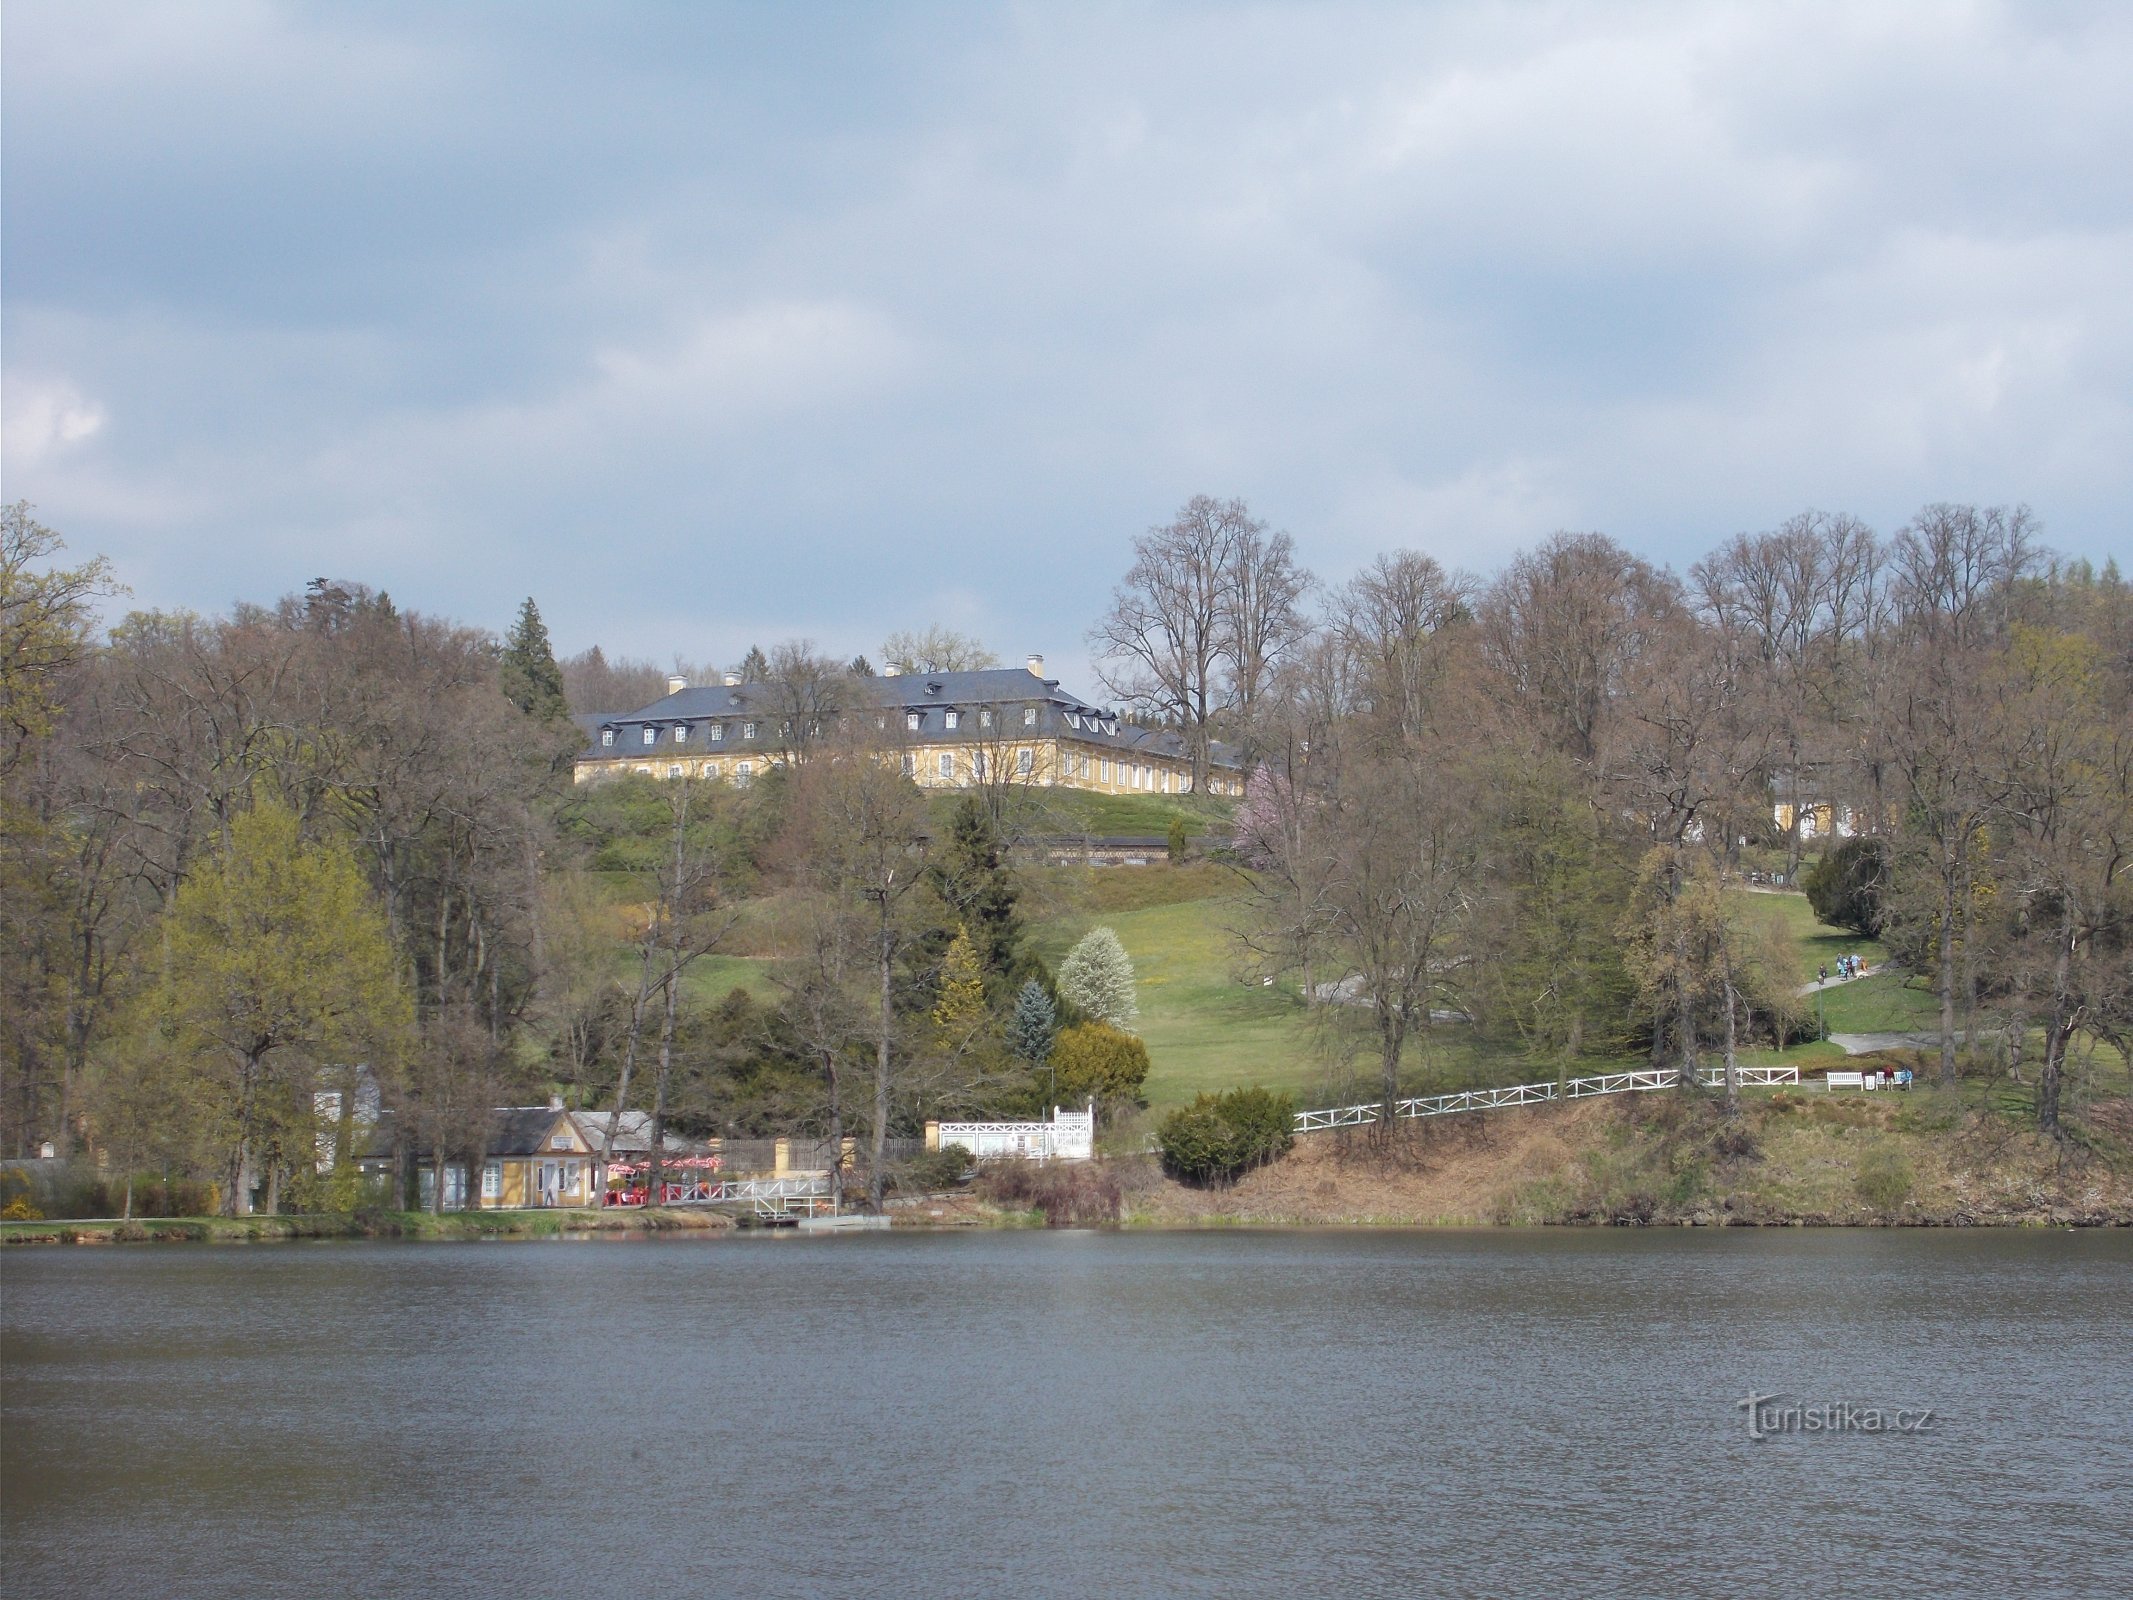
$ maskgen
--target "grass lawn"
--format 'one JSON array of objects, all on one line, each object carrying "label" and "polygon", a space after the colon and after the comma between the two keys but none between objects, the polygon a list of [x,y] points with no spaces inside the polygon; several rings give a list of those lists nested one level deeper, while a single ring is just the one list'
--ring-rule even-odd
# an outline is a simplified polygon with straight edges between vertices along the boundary
[{"label": "grass lawn", "polygon": [[1775,913],[1783,922],[1800,961],[1802,982],[1813,980],[1820,967],[1832,967],[1839,955],[1861,955],[1870,965],[1883,961],[1888,953],[1878,941],[1818,922],[1805,894],[1731,890],[1730,902],[1744,914],[1766,919]]},{"label": "grass lawn", "polygon": [[[1239,982],[1232,974],[1235,945],[1226,927],[1234,902],[1212,898],[1095,915],[1084,912],[1051,920],[1033,930],[1036,948],[1054,968],[1077,937],[1099,922],[1117,932],[1134,964],[1141,1015],[1137,1026],[1150,1052],[1151,1072],[1146,1090],[1152,1106],[1188,1101],[1195,1093],[1254,1084],[1301,1093],[1318,1074],[1302,997],[1282,989]],[[1122,875],[1163,870],[1122,868],[1109,871]]]},{"label": "grass lawn", "polygon": [[1035,789],[1017,803],[1027,811],[1016,819],[1023,831],[1042,835],[1069,834],[1165,836],[1173,819],[1182,819],[1187,836],[1196,839],[1210,832],[1225,834],[1234,803],[1216,796],[1199,800],[1140,793],[1113,795],[1062,787]]},{"label": "grass lawn", "polygon": [[1819,997],[1828,1032],[1907,1032],[1938,1029],[1938,1000],[1931,990],[1916,983],[1907,983],[1904,974],[1891,972],[1859,979],[1821,991]]}]

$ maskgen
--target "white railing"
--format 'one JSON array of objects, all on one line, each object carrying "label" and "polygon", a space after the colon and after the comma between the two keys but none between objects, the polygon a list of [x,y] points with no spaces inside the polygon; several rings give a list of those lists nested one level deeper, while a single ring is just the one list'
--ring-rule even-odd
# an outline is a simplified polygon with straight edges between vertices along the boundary
[{"label": "white railing", "polygon": [[[1554,1081],[1402,1099],[1394,1103],[1395,1116],[1402,1120],[1556,1101],[1559,1097],[1559,1086]],[[1560,1098],[1574,1099],[1602,1095],[1674,1088],[1679,1082],[1678,1068],[1636,1070],[1567,1079],[1560,1087]],[[1381,1102],[1368,1103],[1296,1113],[1295,1131],[1300,1133],[1371,1124],[1379,1120]],[[1768,1086],[1799,1082],[1797,1067],[1737,1067],[1737,1078],[1743,1086]],[[1705,1068],[1698,1075],[1704,1087],[1722,1087],[1724,1068]]]},{"label": "white railing", "polygon": [[960,1144],[979,1161],[1016,1158],[1037,1160],[1064,1159],[1089,1159],[1093,1154],[1094,1108],[1071,1114],[1056,1106],[1050,1122],[944,1122],[929,1126],[929,1141],[937,1150]]}]

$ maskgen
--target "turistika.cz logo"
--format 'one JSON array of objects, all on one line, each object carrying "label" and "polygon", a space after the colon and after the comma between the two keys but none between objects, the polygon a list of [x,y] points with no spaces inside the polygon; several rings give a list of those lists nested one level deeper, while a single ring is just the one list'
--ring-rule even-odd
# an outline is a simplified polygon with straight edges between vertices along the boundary
[{"label": "turistika.cz logo", "polygon": [[1776,1436],[1860,1433],[1911,1435],[1931,1433],[1937,1430],[1936,1412],[1931,1408],[1914,1409],[1861,1406],[1849,1402],[1789,1403],[1788,1395],[1751,1393],[1734,1404],[1745,1415],[1749,1437],[1757,1441]]}]

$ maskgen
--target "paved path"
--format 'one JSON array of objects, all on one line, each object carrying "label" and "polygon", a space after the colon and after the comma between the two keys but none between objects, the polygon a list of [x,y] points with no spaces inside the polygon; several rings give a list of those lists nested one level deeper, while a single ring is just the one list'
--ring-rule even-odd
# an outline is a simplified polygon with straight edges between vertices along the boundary
[{"label": "paved path", "polygon": [[[1938,1032],[1830,1033],[1829,1041],[1840,1045],[1847,1055],[1863,1055],[1890,1049],[1938,1049],[1939,1039]],[[1954,1037],[1959,1044],[1964,1036],[1959,1030]]]},{"label": "paved path", "polygon": [[[1821,991],[1839,987],[1854,980],[1832,975],[1828,980],[1809,982],[1795,992],[1801,996],[1809,996]],[[1861,978],[1879,975],[1891,969],[1892,963],[1885,961],[1878,964],[1863,966],[1859,974]]]}]

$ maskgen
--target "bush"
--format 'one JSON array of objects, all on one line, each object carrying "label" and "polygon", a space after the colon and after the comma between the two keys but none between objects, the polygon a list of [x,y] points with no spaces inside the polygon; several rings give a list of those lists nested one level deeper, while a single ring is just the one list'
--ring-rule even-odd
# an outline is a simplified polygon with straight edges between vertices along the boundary
[{"label": "bush", "polygon": [[1801,885],[1818,919],[1825,924],[1849,929],[1868,938],[1878,937],[1883,927],[1889,866],[1887,841],[1875,836],[1860,836],[1849,839],[1825,854],[1805,876]]},{"label": "bush", "polygon": [[1064,1029],[1057,1036],[1050,1058],[1060,1100],[1064,1104],[1093,1099],[1108,1112],[1127,1105],[1138,1105],[1150,1064],[1145,1044],[1138,1037],[1098,1021]]},{"label": "bush", "polygon": [[1187,857],[1189,845],[1184,822],[1181,817],[1174,817],[1169,824],[1166,841],[1168,859],[1174,865],[1183,863]]},{"label": "bush", "polygon": [[888,1174],[890,1189],[903,1194],[934,1192],[958,1186],[975,1165],[975,1158],[968,1148],[959,1144],[952,1144],[936,1151],[928,1151],[899,1165]]},{"label": "bush", "polygon": [[1900,1151],[1883,1146],[1871,1150],[1860,1160],[1855,1175],[1855,1190],[1861,1200],[1878,1211],[1888,1213],[1897,1212],[1910,1197],[1914,1182],[1912,1170]]},{"label": "bush", "polygon": [[1122,1209],[1122,1193],[1116,1175],[1100,1164],[1077,1162],[1042,1163],[1012,1160],[989,1163],[981,1172],[974,1189],[978,1196],[994,1203],[1041,1211],[1048,1227],[1096,1226],[1117,1223]]},{"label": "bush", "polygon": [[1157,1131],[1165,1169],[1181,1181],[1196,1184],[1229,1184],[1242,1174],[1285,1153],[1293,1143],[1294,1104],[1289,1096],[1254,1087],[1215,1095],[1203,1094],[1166,1117]]}]

